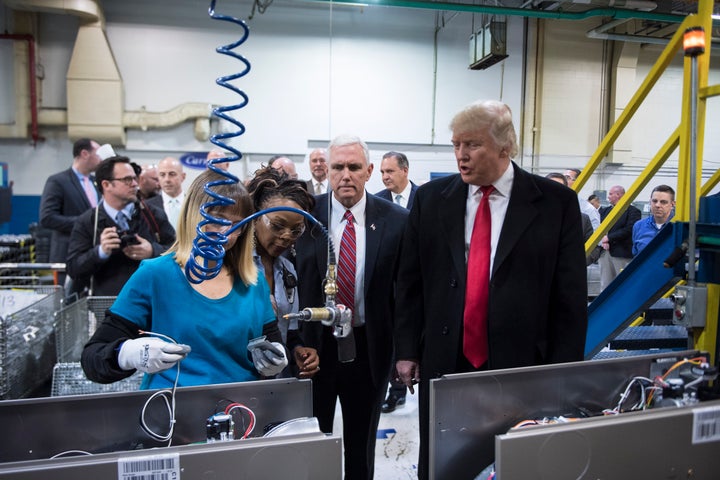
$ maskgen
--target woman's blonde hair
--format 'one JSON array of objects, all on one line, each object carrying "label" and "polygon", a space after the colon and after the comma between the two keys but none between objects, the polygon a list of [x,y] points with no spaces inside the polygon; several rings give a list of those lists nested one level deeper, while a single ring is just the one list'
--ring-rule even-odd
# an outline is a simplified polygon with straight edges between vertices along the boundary
[{"label": "woman's blonde hair", "polygon": [[[191,255],[195,238],[197,225],[204,219],[200,212],[201,205],[216,200],[205,191],[206,183],[227,180],[227,178],[211,170],[206,170],[195,179],[186,193],[179,217],[175,242],[165,254],[175,254],[175,261],[184,268]],[[257,284],[258,271],[253,259],[253,245],[254,231],[251,224],[246,224],[242,229],[235,243],[230,249],[226,250],[223,262],[233,276],[238,275],[246,285]],[[246,218],[254,212],[252,200],[243,183],[230,183],[209,187],[213,192],[234,201],[233,205],[214,207],[207,212],[213,215],[223,212],[234,217]]]}]

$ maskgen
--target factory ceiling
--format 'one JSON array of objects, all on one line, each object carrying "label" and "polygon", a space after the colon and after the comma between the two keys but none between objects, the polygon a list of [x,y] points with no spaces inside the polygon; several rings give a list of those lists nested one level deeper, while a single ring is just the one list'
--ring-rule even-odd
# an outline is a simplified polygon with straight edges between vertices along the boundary
[{"label": "factory ceiling", "polygon": [[[372,0],[364,2],[353,0],[308,0],[308,3],[323,4],[341,7],[348,6],[363,8],[387,7],[421,9],[426,9],[444,13],[465,12],[497,16],[519,16],[533,18],[580,20],[598,16],[598,27],[588,34],[599,38],[607,38],[631,40],[652,43],[664,43],[674,34],[680,22],[689,14],[698,13],[698,0],[508,0],[482,1],[422,0],[414,1],[392,0]],[[713,40],[720,39],[720,1],[714,1],[713,6],[714,27],[712,34]],[[267,7],[273,0],[255,0],[255,5]]]}]

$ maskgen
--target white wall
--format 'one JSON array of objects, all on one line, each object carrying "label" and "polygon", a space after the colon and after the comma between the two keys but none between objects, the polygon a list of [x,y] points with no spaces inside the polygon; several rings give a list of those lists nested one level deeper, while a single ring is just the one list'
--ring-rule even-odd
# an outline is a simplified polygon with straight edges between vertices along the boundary
[{"label": "white wall", "polygon": [[[604,117],[601,108],[604,97],[616,93],[620,104],[633,95],[643,82],[663,51],[663,47],[655,45],[629,49],[633,57],[627,62],[635,65],[630,84],[610,85],[612,79],[607,78],[603,84],[603,41],[586,37],[585,33],[598,25],[598,19],[591,18],[583,21],[562,21],[544,22],[542,36],[544,53],[539,74],[529,71],[532,81],[537,83],[538,123],[526,123],[527,128],[534,128],[539,138],[536,153],[539,174],[563,170],[569,167],[581,168],[587,163],[602,139]],[[683,66],[682,54],[678,54],[646,98],[617,142],[629,148],[631,153],[622,160],[622,165],[597,171],[579,194],[585,198],[596,190],[606,190],[615,184],[629,188],[642,170],[655,155],[681,121]],[[714,134],[720,124],[719,98],[708,99],[703,169],[705,179],[720,167],[720,136]],[[647,201],[654,186],[661,183],[677,188],[677,150],[645,189],[638,195],[637,200]],[[710,85],[720,83],[719,56],[714,55],[711,60]],[[525,165],[532,165],[530,145],[526,137]],[[617,53],[613,65],[618,62]],[[536,100],[530,94],[530,101]]]}]

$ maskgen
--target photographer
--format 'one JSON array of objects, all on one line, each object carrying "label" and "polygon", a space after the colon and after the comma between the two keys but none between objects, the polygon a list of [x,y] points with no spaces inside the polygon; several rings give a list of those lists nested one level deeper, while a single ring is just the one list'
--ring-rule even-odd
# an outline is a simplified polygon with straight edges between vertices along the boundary
[{"label": "photographer", "polygon": [[67,265],[67,273],[73,280],[73,291],[67,294],[87,292],[97,296],[116,296],[127,280],[138,267],[141,260],[160,256],[175,240],[175,233],[163,210],[146,204],[138,199],[138,167],[130,162],[129,157],[115,156],[102,161],[97,168],[95,177],[98,189],[103,198],[96,208],[87,211],[78,217],[70,237]]}]

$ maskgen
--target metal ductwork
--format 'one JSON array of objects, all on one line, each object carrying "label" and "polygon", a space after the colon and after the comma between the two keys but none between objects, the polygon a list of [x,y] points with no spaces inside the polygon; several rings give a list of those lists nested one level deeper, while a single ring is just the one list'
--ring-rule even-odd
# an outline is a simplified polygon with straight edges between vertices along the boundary
[{"label": "metal ductwork", "polygon": [[205,103],[188,103],[182,104],[166,112],[130,111],[124,113],[123,122],[126,128],[135,128],[144,131],[149,129],[164,128],[169,128],[180,124],[191,119],[195,119],[194,132],[195,138],[200,141],[206,141],[210,135],[210,118],[212,113],[213,105]]},{"label": "metal ductwork", "polygon": [[0,39],[13,41],[15,54],[13,62],[15,105],[15,121],[11,124],[0,124],[0,138],[28,138],[28,125],[31,125],[31,137],[35,143],[39,138],[37,116],[37,96],[34,65],[35,57],[35,44],[34,37],[29,34],[0,34]]},{"label": "metal ductwork", "polygon": [[77,16],[83,21],[90,22],[99,22],[104,28],[104,19],[101,9],[96,0],[2,0],[8,7],[14,10],[60,14],[67,14]]},{"label": "metal ductwork", "polygon": [[[33,139],[37,140],[37,125],[66,126],[70,140],[86,137],[92,138],[101,143],[126,145],[126,127],[144,130],[156,128],[169,128],[191,120],[195,120],[194,131],[197,141],[205,141],[209,138],[210,128],[211,105],[204,103],[187,103],[161,113],[141,111],[124,112],[124,87],[120,73],[105,32],[105,19],[98,0],[2,0],[8,7],[17,11],[38,12],[73,15],[79,17],[80,25],[66,77],[67,99],[67,111],[52,109],[41,109],[33,114]],[[0,137],[27,138],[28,112],[37,107],[37,100],[27,89],[36,79],[26,80],[28,62],[35,62],[22,54],[24,61],[15,61],[17,106],[14,125],[0,127]]]},{"label": "metal ductwork", "polygon": [[[3,0],[9,8],[20,11],[75,15],[81,22],[66,77],[67,85],[67,122],[68,134],[71,140],[83,137],[91,137],[102,143],[124,144],[126,139],[122,123],[124,100],[122,80],[104,31],[105,20],[100,6],[96,0]],[[16,124],[24,130],[24,114],[16,115]],[[39,117],[40,121],[47,116],[41,113]]]},{"label": "metal ductwork", "polygon": [[122,80],[104,31],[98,22],[80,25],[67,74],[67,83],[68,135],[71,140],[83,137],[95,138],[99,143],[109,143],[117,145],[124,145],[126,141],[123,119],[124,97]]}]

